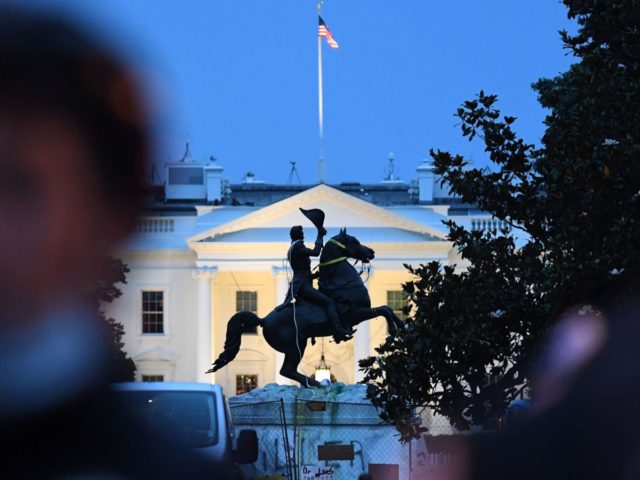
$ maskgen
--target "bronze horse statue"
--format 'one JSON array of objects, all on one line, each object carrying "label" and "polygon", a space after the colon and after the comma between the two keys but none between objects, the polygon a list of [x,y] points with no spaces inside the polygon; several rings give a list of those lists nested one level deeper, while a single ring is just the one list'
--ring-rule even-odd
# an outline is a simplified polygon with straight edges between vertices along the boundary
[{"label": "bronze horse statue", "polygon": [[[321,385],[313,378],[305,376],[297,371],[309,338],[333,336],[334,331],[322,307],[302,300],[291,301],[289,293],[287,300],[264,318],[260,318],[252,312],[242,311],[232,316],[228,323],[224,350],[207,373],[215,372],[233,360],[240,349],[242,333],[257,326],[262,327],[264,338],[271,347],[285,355],[284,361],[280,371],[280,375],[298,382],[304,387],[317,387]],[[324,246],[319,263],[319,289],[334,300],[342,321],[352,327],[364,321],[382,316],[386,319],[389,333],[393,335],[401,324],[401,320],[394,314],[392,309],[385,305],[372,308],[368,291],[359,273],[353,265],[347,261],[349,257],[368,264],[374,257],[374,250],[363,245],[343,228],[339,234],[331,238]]]}]

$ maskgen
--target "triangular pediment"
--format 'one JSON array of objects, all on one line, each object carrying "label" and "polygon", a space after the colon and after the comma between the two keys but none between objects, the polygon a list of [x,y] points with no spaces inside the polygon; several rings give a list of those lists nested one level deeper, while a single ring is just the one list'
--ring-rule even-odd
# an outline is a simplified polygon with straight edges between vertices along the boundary
[{"label": "triangular pediment", "polygon": [[247,230],[262,229],[269,231],[288,228],[295,225],[314,228],[298,209],[320,208],[325,212],[325,228],[332,229],[344,227],[366,229],[397,229],[424,235],[426,239],[433,241],[445,241],[445,235],[443,231],[415,221],[326,185],[319,185],[295,195],[205,231],[188,239],[189,244],[200,242],[210,242],[236,232]]}]

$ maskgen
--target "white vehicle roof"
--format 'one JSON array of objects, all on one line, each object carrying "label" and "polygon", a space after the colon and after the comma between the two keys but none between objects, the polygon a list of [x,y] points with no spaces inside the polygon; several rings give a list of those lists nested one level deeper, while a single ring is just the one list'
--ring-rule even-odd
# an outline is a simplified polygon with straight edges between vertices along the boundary
[{"label": "white vehicle roof", "polygon": [[168,391],[191,392],[214,392],[222,394],[222,389],[220,385],[214,384],[191,382],[126,382],[124,383],[115,383],[111,385],[114,390],[123,391]]}]

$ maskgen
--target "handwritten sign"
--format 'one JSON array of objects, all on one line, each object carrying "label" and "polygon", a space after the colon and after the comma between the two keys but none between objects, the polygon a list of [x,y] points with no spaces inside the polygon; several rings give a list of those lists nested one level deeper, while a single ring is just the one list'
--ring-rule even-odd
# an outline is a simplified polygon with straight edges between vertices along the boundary
[{"label": "handwritten sign", "polygon": [[318,460],[326,461],[339,460],[354,460],[354,444],[330,444],[328,445],[318,445],[317,448]]},{"label": "handwritten sign", "polygon": [[303,466],[302,471],[301,480],[334,480],[334,473],[333,466]]}]

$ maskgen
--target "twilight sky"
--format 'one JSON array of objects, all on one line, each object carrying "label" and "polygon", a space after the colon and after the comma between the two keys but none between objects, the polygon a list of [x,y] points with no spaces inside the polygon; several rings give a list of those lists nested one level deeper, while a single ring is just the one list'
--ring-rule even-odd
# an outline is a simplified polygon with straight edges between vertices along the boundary
[{"label": "twilight sky", "polygon": [[[541,137],[543,113],[530,86],[537,78],[553,76],[567,68],[571,60],[562,47],[557,30],[573,27],[560,0],[326,0],[322,15],[340,46],[339,51],[324,46],[325,148],[327,180],[331,183],[345,181],[376,182],[382,179],[389,152],[394,152],[400,177],[408,181],[430,148],[448,149],[472,158],[477,165],[487,164],[480,144],[463,140],[453,114],[460,103],[482,90],[499,95],[503,112],[519,117],[515,129],[533,143]],[[181,158],[187,138],[196,160],[216,156],[232,183],[239,182],[249,170],[263,180],[285,183],[292,161],[296,161],[304,184],[317,181],[318,135],[317,110],[317,18],[314,0],[102,0],[98,2],[59,0],[61,4],[110,36],[120,47],[131,53],[150,83],[149,89],[158,104],[158,165]]]}]

